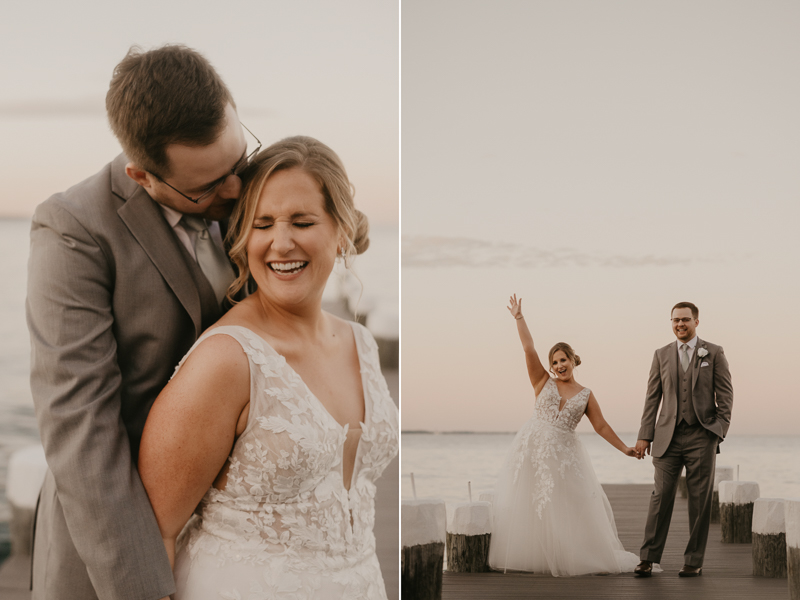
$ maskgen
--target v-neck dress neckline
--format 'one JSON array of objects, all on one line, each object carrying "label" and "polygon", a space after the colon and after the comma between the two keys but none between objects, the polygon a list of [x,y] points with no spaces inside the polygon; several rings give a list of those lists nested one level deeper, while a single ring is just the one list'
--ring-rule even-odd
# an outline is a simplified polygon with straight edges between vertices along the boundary
[{"label": "v-neck dress neckline", "polygon": [[[352,488],[352,484],[357,475],[356,470],[358,463],[361,440],[370,418],[371,408],[371,403],[368,398],[368,394],[362,357],[363,348],[359,338],[359,333],[354,322],[349,322],[353,335],[359,368],[359,373],[362,392],[363,411],[364,417],[359,423],[361,431],[356,447],[349,485],[345,482],[343,474],[344,470],[346,436],[350,430],[349,423],[343,425],[337,421],[310,387],[283,355],[278,352],[269,342],[256,332],[248,327],[239,325],[220,326],[209,331],[208,335],[227,333],[227,328],[234,328],[242,330],[259,339],[264,346],[275,356],[279,357],[284,361],[285,367],[304,387],[308,397],[312,398],[321,414],[333,425],[341,430],[345,438],[342,444],[340,460],[342,464],[342,485],[347,492]],[[250,428],[250,415],[248,415],[248,423],[244,430],[246,431]]]},{"label": "v-neck dress neckline", "polygon": [[[551,378],[548,380],[552,382],[555,389],[555,393],[559,400],[557,411],[560,414],[566,407],[568,403],[575,399],[583,393],[588,388],[584,386],[581,390],[569,398],[565,399],[563,397],[560,393],[555,378]],[[564,400],[563,406],[561,403],[560,400]]]}]

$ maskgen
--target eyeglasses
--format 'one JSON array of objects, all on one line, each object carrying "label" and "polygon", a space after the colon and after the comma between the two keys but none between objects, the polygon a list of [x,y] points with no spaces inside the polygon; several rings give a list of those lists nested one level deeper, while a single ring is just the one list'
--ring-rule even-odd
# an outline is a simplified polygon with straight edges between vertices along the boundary
[{"label": "eyeglasses", "polygon": [[205,199],[209,198],[214,191],[225,181],[230,174],[239,176],[250,163],[254,156],[258,153],[262,146],[260,140],[245,126],[240,122],[241,126],[256,140],[256,146],[254,150],[236,164],[230,171],[230,172],[213,183],[197,198],[193,198],[182,192],[171,185],[155,173],[150,173],[155,177],[170,188],[194,204],[199,204]]},{"label": "eyeglasses", "polygon": [[690,323],[690,322],[695,319],[689,317],[686,317],[682,318],[672,318],[671,321],[674,324],[684,323],[686,324]]}]

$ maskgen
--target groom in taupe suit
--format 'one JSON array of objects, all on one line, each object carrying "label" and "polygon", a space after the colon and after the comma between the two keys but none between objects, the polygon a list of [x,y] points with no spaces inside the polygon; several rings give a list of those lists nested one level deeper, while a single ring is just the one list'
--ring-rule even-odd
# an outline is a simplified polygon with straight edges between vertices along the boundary
[{"label": "groom in taupe suit", "polygon": [[[656,351],[649,377],[644,409],[636,447],[640,458],[650,451],[655,469],[655,487],[651,498],[645,530],[645,538],[640,551],[641,562],[634,571],[637,576],[649,576],[652,572],[652,564],[660,562],[670,524],[678,481],[681,471],[685,466],[688,497],[690,536],[684,555],[684,565],[678,576],[691,577],[701,575],[709,528],[716,453],[729,428],[733,399],[733,391],[728,363],[721,347],[697,338],[695,329],[699,324],[699,310],[693,303],[682,302],[675,305],[671,314],[672,328],[678,340]],[[656,421],[659,404],[662,409]]]},{"label": "groom in taupe suit", "polygon": [[212,66],[196,52],[182,46],[166,46],[146,53],[133,48],[115,70],[106,101],[110,124],[125,152],[91,177],[38,206],[32,221],[26,314],[32,343],[31,389],[49,469],[40,495],[34,538],[32,582],[33,600],[160,600],[175,591],[169,560],[136,466],[140,438],[149,409],[182,357],[202,332],[225,311],[224,293],[234,274],[224,249],[219,221],[228,218],[241,190],[238,174],[248,160],[246,133],[239,121],[230,92]]}]

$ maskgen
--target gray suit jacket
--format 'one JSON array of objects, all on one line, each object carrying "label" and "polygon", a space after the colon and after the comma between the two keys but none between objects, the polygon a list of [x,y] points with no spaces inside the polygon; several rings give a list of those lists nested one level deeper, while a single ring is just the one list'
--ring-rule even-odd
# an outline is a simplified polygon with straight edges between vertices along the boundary
[{"label": "gray suit jacket", "polygon": [[[691,364],[692,374],[692,395],[699,423],[722,440],[727,433],[730,422],[733,400],[733,389],[727,360],[721,347],[698,338]],[[647,391],[638,439],[653,441],[651,455],[658,458],[665,453],[672,439],[678,416],[678,394],[679,362],[676,341],[655,351],[648,382]],[[701,347],[709,353],[703,357],[699,357]],[[656,421],[659,404],[662,409]]]},{"label": "gray suit jacket", "polygon": [[161,599],[175,590],[172,575],[157,524],[136,468],[140,438],[149,409],[181,359],[204,329],[221,316],[210,286],[165,219],[157,204],[123,172],[128,159],[122,154],[97,174],[38,206],[32,222],[26,310],[32,346],[31,385],[41,436],[50,470],[41,493],[37,518],[33,564],[33,598],[141,600]]}]

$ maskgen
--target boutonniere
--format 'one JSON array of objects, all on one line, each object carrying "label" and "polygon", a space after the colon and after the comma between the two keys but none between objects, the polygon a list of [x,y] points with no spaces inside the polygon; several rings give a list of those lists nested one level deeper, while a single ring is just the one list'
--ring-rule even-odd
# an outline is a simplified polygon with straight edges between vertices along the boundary
[{"label": "boutonniere", "polygon": [[709,353],[707,349],[705,348],[699,348],[697,352],[698,357],[702,358],[703,357],[707,356]]}]

